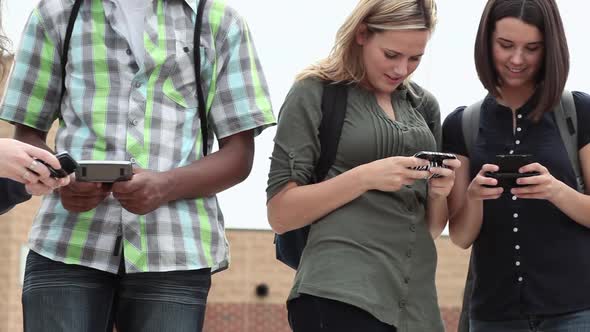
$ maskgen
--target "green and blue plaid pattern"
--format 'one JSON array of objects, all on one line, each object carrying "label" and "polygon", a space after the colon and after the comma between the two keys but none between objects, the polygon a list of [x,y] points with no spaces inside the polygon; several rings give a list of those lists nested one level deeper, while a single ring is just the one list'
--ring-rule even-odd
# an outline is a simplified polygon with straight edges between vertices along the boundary
[{"label": "green and blue plaid pattern", "polygon": [[[60,55],[73,0],[44,0],[34,9],[25,28],[2,109],[0,118],[46,131],[57,118],[60,122],[55,142],[57,151],[68,151],[75,159],[114,160],[129,160],[146,169],[164,171],[184,166],[202,157],[201,140],[193,66],[195,52],[199,52],[202,60],[201,83],[207,98],[208,120],[217,138],[223,138],[243,131],[255,129],[256,135],[275,122],[265,80],[246,23],[222,0],[209,0],[205,8],[200,46],[193,48],[193,32],[198,0],[152,0],[146,11],[144,41],[146,53],[144,67],[139,67],[135,61],[126,38],[120,34],[122,22],[115,22],[115,3],[110,0],[84,1],[73,30],[68,58],[65,97],[59,106],[62,81]],[[82,265],[114,273],[118,271],[120,257],[114,254],[116,238],[122,232],[126,271],[131,272],[147,272],[211,268],[215,270],[227,266],[229,255],[222,214],[215,196],[191,200],[174,201],[145,216],[139,216],[128,212],[111,196],[91,212],[73,214],[64,209],[57,194],[45,197],[30,234],[31,249],[53,260]],[[212,146],[214,138],[212,132],[206,144]]]}]

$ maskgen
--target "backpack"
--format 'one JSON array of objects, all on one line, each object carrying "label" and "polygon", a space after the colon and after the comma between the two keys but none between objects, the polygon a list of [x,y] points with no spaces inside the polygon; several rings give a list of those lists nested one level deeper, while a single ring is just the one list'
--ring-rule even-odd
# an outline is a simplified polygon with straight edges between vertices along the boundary
[{"label": "backpack", "polygon": [[[203,156],[207,155],[207,150],[208,126],[204,94],[200,83],[201,61],[198,50],[198,46],[200,45],[200,37],[202,29],[202,19],[206,0],[200,0],[197,11],[197,15],[194,30],[193,45],[197,46],[194,52],[194,71],[197,84],[197,89],[198,110],[201,128]],[[62,100],[66,90],[65,82],[67,58],[72,31],[82,3],[85,0],[75,0],[69,19],[66,31],[62,53],[61,74],[62,72],[62,89],[60,98],[60,102]]]},{"label": "backpack", "polygon": [[[576,176],[577,188],[579,192],[584,193],[585,186],[581,173],[578,152],[577,119],[577,115],[572,93],[569,91],[564,90],[560,102],[554,109],[556,122],[563,142],[566,148],[570,162]],[[468,154],[470,154],[476,141],[480,123],[480,113],[483,100],[481,100],[464,109],[462,119],[462,127],[465,144]],[[463,300],[458,327],[458,332],[469,332],[469,308],[470,298],[473,288],[473,275],[472,254],[470,256],[468,273],[463,296]]]},{"label": "backpack", "polygon": [[[324,82],[324,88],[322,96],[321,108],[322,116],[319,128],[320,156],[314,168],[314,176],[312,183],[322,182],[327,174],[335,159],[342,128],[346,111],[348,87],[346,83],[342,83]],[[306,244],[311,225],[308,225],[301,228],[289,231],[282,234],[275,234],[274,240],[276,255],[276,259],[282,262],[293,269],[297,270],[303,250]],[[410,102],[422,116],[428,125],[429,129],[433,132],[434,124],[435,120],[430,118],[429,114],[422,109],[415,98],[411,98]],[[414,91],[421,91],[414,83],[411,83]]]}]

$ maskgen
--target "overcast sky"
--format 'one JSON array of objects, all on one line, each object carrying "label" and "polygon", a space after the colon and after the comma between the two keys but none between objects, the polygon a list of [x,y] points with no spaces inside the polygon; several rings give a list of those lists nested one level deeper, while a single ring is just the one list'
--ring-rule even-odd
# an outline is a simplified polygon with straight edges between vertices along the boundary
[{"label": "overcast sky", "polygon": [[[336,31],[358,0],[227,0],[247,19],[269,85],[273,106],[277,114],[297,72],[312,62],[327,55],[332,45]],[[477,78],[473,62],[473,41],[485,0],[438,0],[439,22],[423,60],[414,77],[417,82],[432,92],[438,98],[443,118],[457,106],[469,104],[483,97],[484,91]],[[219,195],[227,226],[231,228],[269,229],[266,219],[265,192],[274,128],[267,130],[256,139],[256,157],[252,173],[245,182]],[[570,48],[571,66],[567,88],[588,92],[588,75],[590,71],[590,47],[588,43],[587,21],[590,10],[590,1],[570,0],[558,0]],[[5,29],[16,45],[27,16],[38,0],[4,0],[4,15]]]}]

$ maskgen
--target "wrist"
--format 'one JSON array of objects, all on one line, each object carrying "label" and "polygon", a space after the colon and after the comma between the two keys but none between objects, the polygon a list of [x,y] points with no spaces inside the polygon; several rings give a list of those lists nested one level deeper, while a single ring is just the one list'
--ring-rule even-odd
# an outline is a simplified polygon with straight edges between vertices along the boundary
[{"label": "wrist", "polygon": [[551,196],[549,200],[552,204],[557,205],[562,201],[563,201],[565,197],[568,190],[568,189],[572,189],[564,183],[560,181],[556,180],[556,188],[554,192]]},{"label": "wrist", "polygon": [[357,186],[361,192],[365,192],[373,189],[370,179],[370,171],[367,170],[367,164],[363,164],[354,168],[350,170],[351,175],[356,181]]}]

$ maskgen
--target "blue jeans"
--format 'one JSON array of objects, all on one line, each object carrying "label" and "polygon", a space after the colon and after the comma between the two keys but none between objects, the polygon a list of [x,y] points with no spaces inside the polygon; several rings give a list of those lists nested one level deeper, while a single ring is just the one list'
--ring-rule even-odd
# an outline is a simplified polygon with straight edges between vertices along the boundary
[{"label": "blue jeans", "polygon": [[510,321],[486,321],[470,320],[470,332],[585,332],[590,331],[590,309],[577,312],[559,315],[530,316],[529,319]]},{"label": "blue jeans", "polygon": [[48,259],[30,250],[27,258],[22,296],[24,327],[24,332],[56,332],[60,331],[95,332],[112,332],[115,325],[119,332],[158,332],[162,331],[187,332],[201,331],[203,327],[206,302],[211,283],[210,269],[183,271],[126,274],[122,271],[117,275],[77,265],[69,265]]}]

